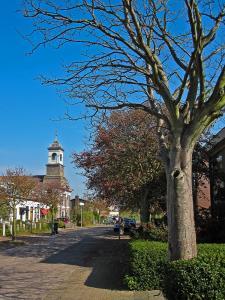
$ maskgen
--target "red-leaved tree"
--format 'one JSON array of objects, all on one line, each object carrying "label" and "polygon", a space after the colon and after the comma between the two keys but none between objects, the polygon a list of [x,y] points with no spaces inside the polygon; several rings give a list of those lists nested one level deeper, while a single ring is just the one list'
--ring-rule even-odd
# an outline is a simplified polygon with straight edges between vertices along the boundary
[{"label": "red-leaved tree", "polygon": [[[164,199],[165,187],[165,177],[163,181],[163,174],[162,165],[159,159],[159,147],[156,136],[156,123],[154,119],[144,112],[140,110],[127,110],[129,111],[114,112],[96,125],[96,132],[94,142],[89,150],[79,153],[74,153],[73,158],[75,165],[83,169],[85,175],[88,179],[88,187],[95,191],[96,196],[107,199],[109,204],[131,208],[140,208],[142,223],[148,223],[149,219],[149,206],[154,204],[155,201]],[[160,186],[160,190],[156,188]]]}]

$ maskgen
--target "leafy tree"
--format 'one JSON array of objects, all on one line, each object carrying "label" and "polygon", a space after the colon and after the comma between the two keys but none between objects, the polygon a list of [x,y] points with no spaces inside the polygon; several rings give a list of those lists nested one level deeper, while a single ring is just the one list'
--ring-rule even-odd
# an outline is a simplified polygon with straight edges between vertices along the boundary
[{"label": "leafy tree", "polygon": [[35,196],[36,194],[36,201],[40,202],[42,206],[43,205],[49,207],[51,214],[52,229],[52,233],[54,233],[54,219],[56,218],[56,214],[60,205],[62,204],[63,196],[63,188],[60,183],[60,182],[56,180],[52,180],[52,181],[41,183],[36,186]]},{"label": "leafy tree", "polygon": [[26,175],[24,168],[16,168],[14,169],[7,169],[5,173],[1,176],[0,181],[0,201],[4,201],[1,203],[5,205],[9,210],[12,217],[12,240],[16,240],[16,209],[17,205],[23,205],[26,200],[32,199],[35,186],[35,182],[31,176]]},{"label": "leafy tree", "polygon": [[109,0],[48,1],[43,0],[25,0],[24,16],[33,19],[33,30],[35,46],[33,50],[51,43],[58,48],[66,44],[71,47],[78,43],[85,49],[84,54],[85,58],[78,61],[70,61],[66,67],[65,76],[45,80],[49,84],[66,85],[66,90],[75,102],[84,102],[95,114],[101,109],[120,109],[126,107],[143,110],[157,118],[158,122],[158,137],[160,144],[161,157],[165,165],[167,181],[167,203],[169,255],[172,260],[181,259],[189,259],[197,255],[196,238],[194,219],[192,195],[192,155],[195,144],[206,128],[216,119],[221,116],[221,111],[225,105],[225,77],[224,54],[225,45],[223,36],[225,13],[225,8],[220,0],[199,1],[195,0],[174,1],[170,0],[120,0],[113,2]]},{"label": "leafy tree", "polygon": [[96,192],[96,196],[107,199],[109,204],[130,208],[141,208],[141,219],[142,223],[148,223],[149,219],[149,208],[150,204],[157,200],[162,199],[165,194],[165,179],[163,174],[162,165],[158,158],[158,143],[156,137],[155,120],[141,110],[114,112],[96,125],[97,128],[94,143],[90,150],[77,154],[73,156],[75,165],[84,169],[84,174],[88,179],[88,186]]},{"label": "leafy tree", "polygon": [[98,223],[102,222],[101,221],[101,217],[103,212],[106,213],[106,212],[108,213],[109,212],[109,208],[108,203],[106,200],[107,199],[95,198],[93,199],[92,199],[90,203],[91,203],[91,207],[93,210],[93,212],[97,213],[98,219]]}]

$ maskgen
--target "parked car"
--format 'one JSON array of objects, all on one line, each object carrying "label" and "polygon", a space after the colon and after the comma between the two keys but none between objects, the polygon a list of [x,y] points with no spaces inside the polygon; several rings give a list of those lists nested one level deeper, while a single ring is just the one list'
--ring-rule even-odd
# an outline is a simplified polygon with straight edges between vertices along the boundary
[{"label": "parked car", "polygon": [[124,224],[124,232],[128,232],[131,230],[129,229],[136,228],[136,220],[134,219],[128,218],[124,218],[123,222]]},{"label": "parked car", "polygon": [[121,229],[121,232],[126,233],[128,233],[129,232],[131,228],[136,228],[136,221],[135,219],[127,218],[122,219],[121,217],[120,222],[118,220],[114,225],[114,232],[119,232],[119,229]]}]

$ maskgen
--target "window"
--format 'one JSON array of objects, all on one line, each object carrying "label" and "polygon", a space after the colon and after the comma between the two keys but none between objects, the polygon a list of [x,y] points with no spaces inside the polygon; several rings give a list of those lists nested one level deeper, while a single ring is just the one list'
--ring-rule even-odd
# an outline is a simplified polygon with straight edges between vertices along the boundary
[{"label": "window", "polygon": [[62,154],[60,154],[60,161],[62,161]]},{"label": "window", "polygon": [[57,158],[57,155],[58,154],[54,153],[52,155],[52,159],[54,162]]}]

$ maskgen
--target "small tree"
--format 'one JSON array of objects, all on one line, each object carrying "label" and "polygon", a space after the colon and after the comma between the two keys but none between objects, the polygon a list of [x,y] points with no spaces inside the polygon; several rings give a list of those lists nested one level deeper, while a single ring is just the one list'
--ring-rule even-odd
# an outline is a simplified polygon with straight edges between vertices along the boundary
[{"label": "small tree", "polygon": [[46,183],[41,183],[37,186],[36,193],[37,198],[36,198],[41,204],[49,207],[50,209],[51,215],[52,229],[52,233],[54,233],[54,220],[59,207],[60,206],[63,199],[63,189],[59,181],[55,180],[56,181],[44,182]]},{"label": "small tree", "polygon": [[91,202],[92,209],[97,212],[98,216],[98,223],[102,222],[101,221],[101,213],[104,212],[109,212],[108,202],[104,199],[98,198],[94,199]]},{"label": "small tree", "polygon": [[26,175],[24,168],[16,168],[14,169],[7,169],[0,179],[0,201],[2,200],[6,206],[10,211],[12,218],[12,240],[15,240],[16,236],[16,209],[18,205],[23,205],[25,201],[33,197],[33,191],[35,187],[35,183],[34,179],[30,176]]}]

